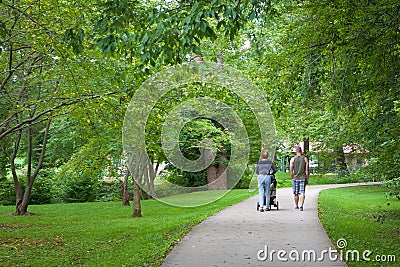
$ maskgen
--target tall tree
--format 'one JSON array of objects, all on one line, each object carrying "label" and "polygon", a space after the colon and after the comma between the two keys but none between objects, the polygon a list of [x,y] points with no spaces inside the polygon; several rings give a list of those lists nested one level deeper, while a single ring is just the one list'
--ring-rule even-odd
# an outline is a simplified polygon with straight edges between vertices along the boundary
[{"label": "tall tree", "polygon": [[398,75],[400,67],[399,48],[399,25],[398,20],[400,9],[397,1],[330,1],[301,1],[293,4],[285,15],[287,25],[286,36],[281,44],[282,53],[278,54],[278,61],[284,63],[278,83],[284,84],[285,93],[277,92],[277,96],[284,95],[289,96],[282,99],[292,105],[286,105],[293,121],[290,125],[301,124],[301,120],[309,118],[302,131],[309,135],[311,139],[317,138],[327,144],[327,148],[341,147],[346,144],[356,143],[367,149],[379,164],[373,164],[372,172],[389,179],[399,176],[398,168],[392,165],[399,166],[398,128],[399,118],[395,111],[395,103],[399,95],[399,80]]},{"label": "tall tree", "polygon": [[[271,1],[229,1],[224,3],[220,0],[208,1],[132,1],[128,0],[120,1],[108,0],[102,6],[98,21],[93,30],[94,34],[87,41],[101,48],[105,55],[130,59],[135,63],[138,58],[143,65],[139,68],[145,68],[149,66],[157,66],[153,71],[166,64],[180,63],[190,54],[201,54],[201,43],[207,39],[215,40],[219,34],[233,40],[241,26],[249,20],[256,19],[267,13],[271,6]],[[79,40],[79,34],[75,34],[75,36],[71,35],[71,44],[76,48],[74,40]],[[148,175],[151,169],[145,171],[139,171],[138,174]],[[142,181],[140,176],[135,182]],[[80,32],[86,30],[82,26]],[[141,162],[149,166],[147,162]]]},{"label": "tall tree", "polygon": [[[51,136],[51,122],[54,117],[62,116],[74,110],[77,104],[117,94],[101,81],[96,84],[91,83],[94,69],[99,73],[103,71],[93,57],[88,57],[78,59],[63,49],[64,28],[75,22],[76,7],[67,2],[33,1],[1,1],[0,48],[0,64],[5,67],[0,84],[0,106],[2,110],[0,121],[0,139],[2,151],[2,155],[6,155],[9,160],[15,186],[16,200],[16,215],[26,215],[33,184],[44,163],[48,141]],[[25,182],[17,173],[15,162],[17,158],[25,160],[26,166]],[[25,184],[25,190],[21,188]]]},{"label": "tall tree", "polygon": [[[3,153],[9,157],[15,187],[16,199],[16,215],[26,214],[33,183],[43,163],[49,132],[51,120],[55,110],[69,104],[60,102],[49,105],[48,101],[54,97],[54,93],[59,89],[59,77],[48,75],[55,65],[56,57],[54,53],[55,47],[46,45],[45,42],[51,40],[52,36],[48,33],[38,34],[40,28],[46,25],[47,21],[43,19],[45,15],[31,3],[2,2],[3,9],[2,13],[1,36],[1,57],[2,65],[6,66],[0,86],[1,100],[0,105],[3,111],[1,117],[0,139],[3,145]],[[25,190],[23,192],[16,170],[15,161],[21,149],[25,150],[25,157],[27,165]],[[41,150],[39,156],[35,157],[35,152],[37,148]]]}]

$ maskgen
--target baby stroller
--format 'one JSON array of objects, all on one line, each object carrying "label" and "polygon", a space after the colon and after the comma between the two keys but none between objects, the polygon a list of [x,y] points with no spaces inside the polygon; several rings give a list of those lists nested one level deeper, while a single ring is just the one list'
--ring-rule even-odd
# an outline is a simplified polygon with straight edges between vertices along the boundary
[{"label": "baby stroller", "polygon": [[[277,199],[276,198],[276,189],[277,183],[276,179],[274,175],[272,175],[270,189],[270,208],[269,206],[270,210],[272,206],[276,207],[277,210],[279,210],[279,203]],[[264,195],[264,202],[262,206],[265,206],[266,204],[266,195]],[[257,211],[258,211],[260,207],[260,203],[258,201],[257,203]]]}]

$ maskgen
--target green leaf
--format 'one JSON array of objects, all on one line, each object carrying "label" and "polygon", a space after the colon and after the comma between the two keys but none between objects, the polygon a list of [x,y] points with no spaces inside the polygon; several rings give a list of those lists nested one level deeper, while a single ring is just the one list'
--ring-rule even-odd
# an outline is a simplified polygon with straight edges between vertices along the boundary
[{"label": "green leaf", "polygon": [[146,44],[149,39],[149,37],[148,33],[145,33],[145,34],[142,39],[141,43],[144,44]]},{"label": "green leaf", "polygon": [[196,15],[196,19],[195,20],[197,23],[201,21],[203,15],[203,11],[198,11],[200,12]]},{"label": "green leaf", "polygon": [[200,24],[200,30],[202,33],[206,33],[206,32],[208,25],[205,21],[201,21]]},{"label": "green leaf", "polygon": [[161,22],[159,24],[158,22],[157,29],[155,35],[158,36],[163,32],[164,28],[164,24],[165,23]]},{"label": "green leaf", "polygon": [[144,53],[141,57],[141,61],[143,62],[147,62],[148,60],[149,54],[148,53]]},{"label": "green leaf", "polygon": [[0,21],[0,36],[1,38],[5,38],[7,34],[7,30],[6,25],[3,21]]},{"label": "green leaf", "polygon": [[191,13],[195,13],[195,12],[199,6],[199,4],[197,1],[193,6],[191,10]]}]

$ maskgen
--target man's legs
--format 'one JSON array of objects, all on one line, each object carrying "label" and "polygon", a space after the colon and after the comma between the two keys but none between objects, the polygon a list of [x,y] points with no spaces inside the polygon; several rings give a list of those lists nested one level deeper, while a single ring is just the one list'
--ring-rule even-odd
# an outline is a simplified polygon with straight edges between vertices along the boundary
[{"label": "man's legs", "polygon": [[303,207],[305,199],[305,194],[304,193],[299,195],[300,207],[301,212],[303,209]]},{"label": "man's legs", "polygon": [[292,186],[294,197],[295,208],[298,209],[299,197],[299,184],[298,180],[292,180]]},{"label": "man's legs", "polygon": [[303,207],[305,199],[305,181],[302,180],[300,183],[299,194],[300,207],[300,211],[303,211]]},{"label": "man's legs", "polygon": [[298,194],[294,194],[294,196],[295,208],[297,209],[300,207],[298,206],[299,200],[299,195]]}]

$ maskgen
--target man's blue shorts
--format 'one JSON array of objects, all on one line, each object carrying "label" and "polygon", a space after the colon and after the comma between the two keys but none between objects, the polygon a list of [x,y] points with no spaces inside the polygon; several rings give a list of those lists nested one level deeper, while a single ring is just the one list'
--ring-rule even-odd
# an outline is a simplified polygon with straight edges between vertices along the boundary
[{"label": "man's blue shorts", "polygon": [[292,184],[293,194],[297,195],[298,194],[304,194],[305,192],[305,180],[292,180]]}]

